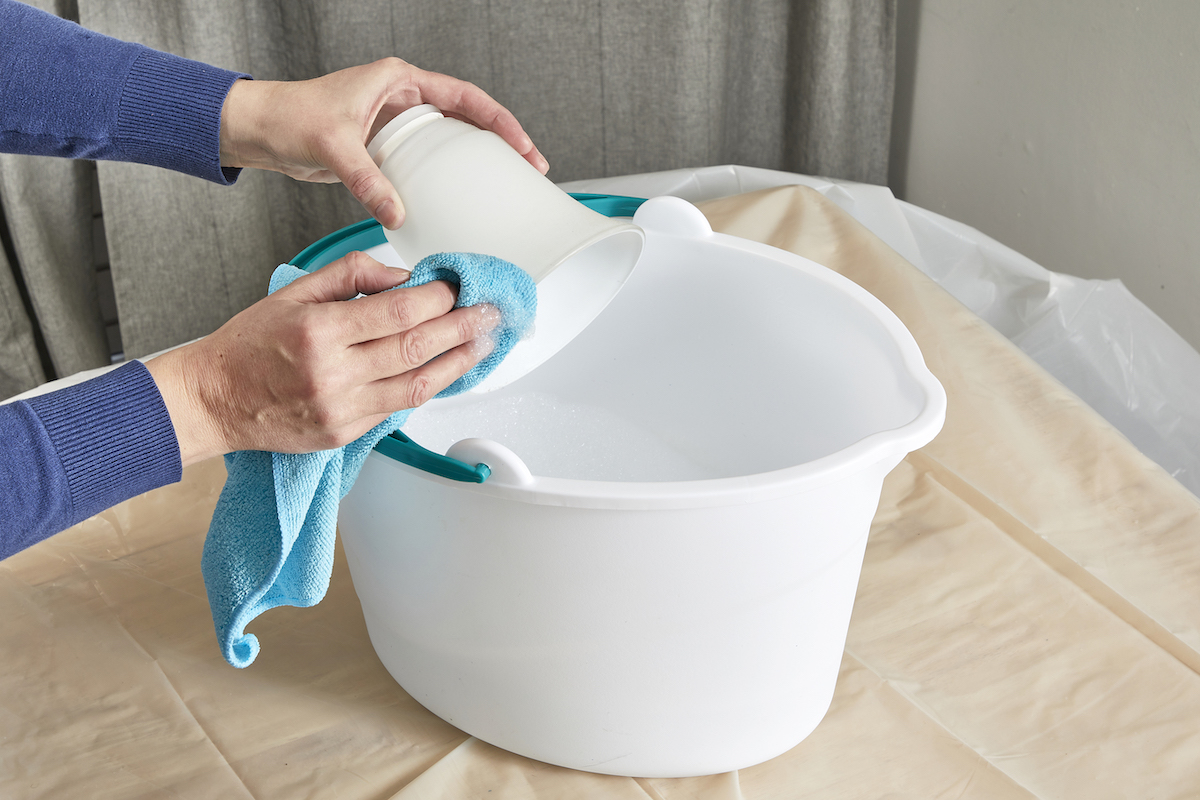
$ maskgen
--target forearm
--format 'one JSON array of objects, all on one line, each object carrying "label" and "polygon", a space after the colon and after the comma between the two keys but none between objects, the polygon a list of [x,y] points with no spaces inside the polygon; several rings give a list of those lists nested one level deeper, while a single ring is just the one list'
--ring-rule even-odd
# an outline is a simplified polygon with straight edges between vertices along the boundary
[{"label": "forearm", "polygon": [[221,169],[220,156],[221,110],[232,83],[246,76],[101,35],[13,0],[0,1],[0,151],[38,155],[137,162],[163,167],[221,183],[233,182],[238,171]]},{"label": "forearm", "polygon": [[171,421],[155,383],[141,363],[132,362],[112,372],[82,384],[27,400],[0,406],[0,558],[4,558],[128,498],[181,479],[180,453]]}]

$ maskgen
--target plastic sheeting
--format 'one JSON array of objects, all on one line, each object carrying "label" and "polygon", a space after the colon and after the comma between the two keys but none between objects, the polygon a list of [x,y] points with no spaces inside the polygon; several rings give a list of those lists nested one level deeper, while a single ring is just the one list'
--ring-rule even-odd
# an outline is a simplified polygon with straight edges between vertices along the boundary
[{"label": "plastic sheeting", "polygon": [[563,183],[566,191],[615,193],[647,197],[668,194],[696,202],[782,185],[808,185],[834,202],[1014,343],[1121,431],[1130,441],[1194,493],[1200,493],[1200,354],[1118,281],[1089,280],[1050,271],[973,228],[895,198],[888,188],[741,166],[721,166]]}]

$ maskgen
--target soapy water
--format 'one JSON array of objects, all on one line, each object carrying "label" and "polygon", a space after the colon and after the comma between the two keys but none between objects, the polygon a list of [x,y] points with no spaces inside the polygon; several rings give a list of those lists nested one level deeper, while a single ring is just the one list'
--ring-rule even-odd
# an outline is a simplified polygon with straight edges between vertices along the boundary
[{"label": "soapy water", "polygon": [[539,391],[516,394],[472,396],[466,395],[435,402],[414,411],[404,429],[413,440],[433,452],[444,453],[453,443],[466,438],[485,438],[503,444],[521,458],[535,476],[597,481],[640,482],[687,481],[720,477],[717,473],[683,454],[654,433],[609,410],[599,407],[565,400]]}]

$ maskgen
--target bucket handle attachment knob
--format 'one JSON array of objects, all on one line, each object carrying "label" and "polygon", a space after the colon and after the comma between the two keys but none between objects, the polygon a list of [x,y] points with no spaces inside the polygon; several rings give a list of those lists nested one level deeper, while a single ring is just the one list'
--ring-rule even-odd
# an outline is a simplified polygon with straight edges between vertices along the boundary
[{"label": "bucket handle attachment knob", "polygon": [[535,479],[529,469],[520,457],[507,447],[493,440],[481,438],[466,438],[455,443],[447,450],[446,457],[468,463],[478,463],[481,467],[489,468],[492,481],[506,486],[519,487],[526,487],[532,484]]}]

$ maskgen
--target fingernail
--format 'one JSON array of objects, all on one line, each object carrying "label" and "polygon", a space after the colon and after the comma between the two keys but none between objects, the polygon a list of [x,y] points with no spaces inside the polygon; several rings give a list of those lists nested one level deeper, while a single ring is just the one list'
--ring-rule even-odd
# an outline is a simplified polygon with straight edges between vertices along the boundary
[{"label": "fingernail", "polygon": [[398,283],[402,283],[408,280],[411,276],[411,271],[405,268],[392,266],[387,266],[386,269],[399,279]]},{"label": "fingernail", "polygon": [[379,204],[374,211],[374,216],[385,228],[393,230],[398,228],[403,224],[405,217],[405,210],[395,202],[389,199]]}]

